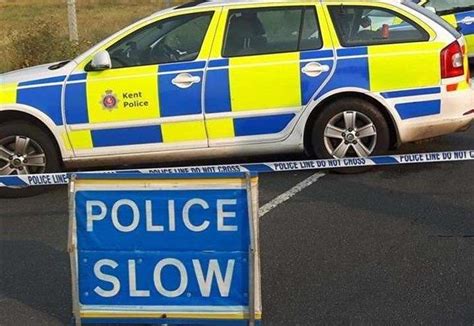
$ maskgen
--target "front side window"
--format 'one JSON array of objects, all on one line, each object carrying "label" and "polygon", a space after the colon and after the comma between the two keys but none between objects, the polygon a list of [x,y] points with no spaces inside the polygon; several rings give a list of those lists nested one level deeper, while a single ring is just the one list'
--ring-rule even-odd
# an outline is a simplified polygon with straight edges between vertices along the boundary
[{"label": "front side window", "polygon": [[107,49],[110,54],[112,62],[112,68],[119,68],[159,64],[178,62],[191,61],[195,60],[199,55],[200,50],[211,21],[213,13],[199,13],[169,18],[149,25],[131,34]]},{"label": "front side window", "polygon": [[223,57],[232,57],[279,53],[292,52],[318,49],[322,47],[322,42],[315,9],[314,7],[287,7],[283,8],[248,9],[230,10],[229,15],[223,53]]},{"label": "front side window", "polygon": [[430,36],[425,30],[415,23],[408,19],[390,10],[376,7],[358,6],[330,6],[329,8],[334,25],[341,43],[344,47],[400,43],[428,41]]}]

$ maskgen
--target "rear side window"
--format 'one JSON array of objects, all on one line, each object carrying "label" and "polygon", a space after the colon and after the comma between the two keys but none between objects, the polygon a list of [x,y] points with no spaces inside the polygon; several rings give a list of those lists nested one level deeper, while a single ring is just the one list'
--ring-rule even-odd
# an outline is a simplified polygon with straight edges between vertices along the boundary
[{"label": "rear side window", "polygon": [[341,44],[346,47],[372,45],[401,43],[429,41],[429,34],[421,27],[407,18],[391,10],[377,7],[363,6],[329,6],[329,10]]},{"label": "rear side window", "polygon": [[228,17],[226,33],[223,50],[223,57],[233,57],[302,51],[305,50],[315,50],[322,47],[322,42],[315,9],[314,7],[278,7],[280,8],[248,9],[231,10]]}]

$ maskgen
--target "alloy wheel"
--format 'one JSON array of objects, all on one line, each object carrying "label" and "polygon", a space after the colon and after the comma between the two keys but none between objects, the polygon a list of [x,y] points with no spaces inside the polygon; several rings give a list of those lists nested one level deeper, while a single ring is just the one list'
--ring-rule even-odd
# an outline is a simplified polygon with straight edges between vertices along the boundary
[{"label": "alloy wheel", "polygon": [[42,147],[34,140],[28,137],[16,135],[0,139],[0,175],[20,175],[44,173],[46,169],[46,155]]},{"label": "alloy wheel", "polygon": [[327,124],[324,133],[324,144],[329,154],[335,158],[356,157],[366,157],[372,154],[377,144],[377,130],[375,125],[371,119],[366,115],[356,111],[344,111],[334,116]]}]

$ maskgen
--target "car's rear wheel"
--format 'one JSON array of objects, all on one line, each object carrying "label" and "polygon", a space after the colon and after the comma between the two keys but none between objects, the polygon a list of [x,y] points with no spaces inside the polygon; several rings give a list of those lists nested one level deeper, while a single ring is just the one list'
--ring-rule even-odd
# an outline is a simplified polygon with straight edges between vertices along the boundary
[{"label": "car's rear wheel", "polygon": [[[371,103],[358,98],[348,98],[335,101],[324,107],[313,125],[312,134],[312,146],[316,157],[325,159],[334,158],[365,157],[383,154],[388,151],[390,143],[390,135],[387,122],[377,107]],[[361,172],[361,169],[350,169],[348,170],[342,170],[339,172]]]},{"label": "car's rear wheel", "polygon": [[[33,174],[52,173],[59,171],[61,166],[57,150],[52,140],[46,132],[30,123],[18,121],[0,125],[0,176],[17,176]],[[13,188],[0,187],[0,197],[6,198],[19,197],[24,197],[36,195],[44,191],[43,187]]]}]

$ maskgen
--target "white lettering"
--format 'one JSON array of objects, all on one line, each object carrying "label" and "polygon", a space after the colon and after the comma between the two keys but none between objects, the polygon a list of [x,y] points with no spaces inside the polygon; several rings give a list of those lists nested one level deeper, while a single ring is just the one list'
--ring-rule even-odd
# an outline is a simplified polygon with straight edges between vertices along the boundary
[{"label": "white lettering", "polygon": [[164,231],[164,227],[160,225],[153,225],[152,203],[150,200],[146,200],[145,202],[146,208],[146,230],[150,232],[162,232]]},{"label": "white lettering", "polygon": [[[129,199],[121,199],[107,206],[105,202],[94,200],[86,201],[86,225],[87,232],[93,232],[95,225],[99,221],[103,221],[107,220],[117,231],[125,233],[136,232],[140,226],[147,232],[154,232],[158,233],[167,232],[176,232],[178,227],[183,226],[189,231],[197,233],[207,231],[211,226],[219,232],[237,232],[239,228],[237,221],[237,199],[217,199],[213,205],[213,211],[210,210],[211,204],[204,200],[199,198],[194,198],[184,202],[178,210],[175,200],[169,200],[158,207],[151,198],[141,203],[137,203]],[[177,219],[181,221],[177,225]],[[108,219],[110,216],[110,223]]]},{"label": "white lettering", "polygon": [[107,274],[103,273],[101,269],[104,266],[108,266],[114,269],[118,267],[118,263],[112,260],[104,259],[98,261],[94,266],[94,273],[96,277],[100,280],[111,283],[113,287],[111,290],[105,290],[98,286],[93,290],[100,296],[106,298],[114,297],[120,290],[120,283],[119,279],[114,276]]},{"label": "white lettering", "polygon": [[[134,201],[130,200],[125,199],[117,201],[113,206],[112,209],[112,220],[115,227],[118,230],[126,233],[134,231],[138,226],[140,219],[139,211],[138,207]],[[131,208],[132,212],[132,221],[130,225],[126,226],[120,223],[118,213],[121,206],[127,206]]]},{"label": "white lettering", "polygon": [[228,261],[225,275],[224,279],[223,277],[217,260],[213,259],[209,263],[206,277],[204,280],[204,275],[201,264],[198,260],[193,260],[193,264],[195,271],[196,276],[201,293],[203,297],[210,297],[212,290],[213,279],[215,278],[217,282],[218,287],[221,297],[228,297],[229,295],[230,289],[232,282],[233,275],[235,263],[233,259]]},{"label": "white lettering", "polygon": [[169,224],[169,231],[173,232],[176,231],[176,227],[175,208],[175,201],[173,200],[169,200],[168,202],[168,206]]},{"label": "white lettering", "polygon": [[[175,298],[181,296],[186,290],[188,283],[188,276],[185,267],[182,262],[176,259],[168,258],[160,261],[155,267],[153,277],[154,275],[154,281],[155,287],[160,294],[166,297]],[[165,289],[161,281],[161,275],[162,269],[167,266],[173,266],[179,271],[180,275],[180,283],[179,287],[175,290],[169,290]]]},{"label": "white lettering", "polygon": [[[99,221],[104,219],[106,215],[107,211],[107,208],[105,204],[101,201],[87,201],[86,203],[87,225],[87,232],[93,232],[93,225],[94,221]],[[96,207],[100,208],[100,212],[99,214],[95,214],[93,213],[94,207]]]},{"label": "white lettering", "polygon": [[150,297],[150,291],[146,290],[137,290],[136,271],[136,265],[135,260],[128,260],[129,281],[129,286],[130,296],[133,297]]},{"label": "white lettering", "polygon": [[235,225],[226,225],[224,219],[229,218],[236,218],[236,213],[235,211],[229,212],[224,211],[224,206],[230,205],[234,205],[234,207],[237,203],[237,201],[238,200],[234,199],[226,200],[218,200],[217,203],[217,222],[218,224],[217,229],[218,231],[227,232],[234,232],[238,231],[238,227]]},{"label": "white lettering", "polygon": [[183,221],[185,225],[190,231],[197,232],[202,232],[206,230],[209,226],[210,222],[206,220],[200,225],[195,225],[191,223],[189,213],[190,210],[193,206],[198,205],[202,207],[204,209],[209,209],[209,206],[207,202],[201,199],[196,198],[196,199],[189,200],[184,206],[183,211]]}]

